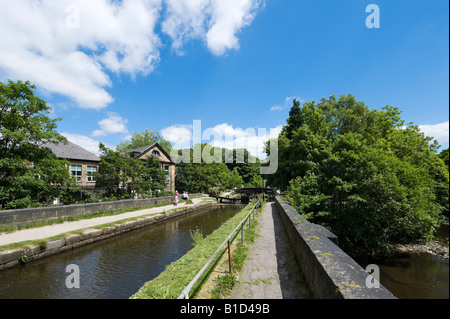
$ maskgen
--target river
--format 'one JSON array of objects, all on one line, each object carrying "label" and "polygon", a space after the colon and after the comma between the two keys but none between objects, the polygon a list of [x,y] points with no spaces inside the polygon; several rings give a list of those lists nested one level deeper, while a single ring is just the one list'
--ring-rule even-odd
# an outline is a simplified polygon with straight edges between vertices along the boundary
[{"label": "river", "polygon": [[[220,206],[211,210],[173,219],[112,238],[29,263],[29,264],[0,272],[0,299],[126,299],[138,291],[140,287],[148,281],[156,277],[171,263],[179,259],[193,247],[193,241],[191,237],[191,230],[200,229],[204,236],[211,233],[227,220],[236,214],[243,207],[235,206]],[[65,270],[68,265],[77,265],[79,270],[80,288],[67,289],[66,278],[72,273]]]},{"label": "river", "polygon": [[[358,258],[357,262],[364,268],[369,264],[375,264],[379,266],[380,270],[380,283],[395,295],[398,299],[449,299],[449,259],[438,255],[427,253],[404,253],[395,257],[381,258]],[[448,248],[449,240],[449,226],[443,226],[436,232],[436,240]]]}]

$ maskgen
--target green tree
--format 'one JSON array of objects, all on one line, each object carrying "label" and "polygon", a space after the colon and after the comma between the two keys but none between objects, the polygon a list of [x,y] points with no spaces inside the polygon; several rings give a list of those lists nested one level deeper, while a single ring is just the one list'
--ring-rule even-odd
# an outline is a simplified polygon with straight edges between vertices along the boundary
[{"label": "green tree", "polygon": [[[233,185],[239,184],[240,181],[232,170],[223,162],[223,149],[217,148],[214,150],[209,144],[197,144],[192,148],[178,151],[180,157],[184,153],[189,155],[189,163],[177,163],[176,180],[176,189],[180,191],[185,191],[193,193],[201,192],[204,193],[216,193],[222,190],[229,188]],[[194,150],[199,151],[203,155],[199,163],[194,162]],[[205,162],[205,155],[213,157],[216,156],[212,162]]]},{"label": "green tree", "polygon": [[166,175],[164,171],[160,169],[159,161],[151,157],[145,160],[141,160],[122,155],[120,152],[108,149],[104,144],[100,143],[99,148],[101,152],[99,167],[99,171],[96,175],[97,184],[105,188],[107,198],[113,196],[117,198],[130,198],[154,196],[160,191],[164,191]]},{"label": "green tree", "polygon": [[0,83],[0,201],[3,208],[21,208],[38,205],[39,202],[46,202],[58,194],[59,189],[72,183],[66,166],[67,162],[59,160],[48,148],[40,147],[45,143],[62,143],[66,141],[64,137],[56,132],[56,122],[61,119],[51,119],[48,115],[51,109],[44,100],[35,95],[34,91],[35,87],[28,82],[14,82],[9,80],[7,84]]},{"label": "green tree", "polygon": [[150,130],[146,128],[142,133],[136,132],[131,136],[131,140],[122,142],[115,147],[118,152],[125,152],[129,150],[150,145],[157,143],[169,154],[170,154],[172,148],[172,144],[168,141],[163,138],[160,132]]},{"label": "green tree", "polygon": [[[231,173],[235,168],[241,177],[242,177],[244,184],[248,184],[252,181],[254,174],[258,174],[261,164],[258,158],[253,157],[248,151],[247,149],[234,149],[232,150],[222,149],[222,162],[225,163]],[[227,158],[227,154],[232,155],[232,158]]]},{"label": "green tree", "polygon": [[279,137],[279,170],[273,175],[268,176],[269,182],[287,190],[287,197],[298,211],[310,220],[326,225],[339,236],[341,245],[348,249],[389,249],[391,243],[429,240],[440,223],[441,213],[448,209],[448,171],[435,152],[438,146],[411,123],[405,127],[397,108],[386,106],[381,111],[371,110],[363,103],[350,95],[323,99],[317,105],[314,101],[305,103],[300,112],[296,111],[291,113],[297,116],[295,120],[289,120]]},{"label": "green tree", "polygon": [[115,196],[122,197],[125,192],[123,185],[126,185],[128,178],[127,173],[127,169],[122,169],[127,166],[125,164],[125,157],[120,154],[120,152],[114,151],[109,149],[102,143],[99,144],[99,149],[101,153],[99,165],[99,171],[94,175],[98,185],[103,187],[106,191],[106,195],[109,196],[113,195]]},{"label": "green tree", "polygon": [[443,160],[445,165],[448,167],[449,167],[449,148],[443,150],[439,153],[439,157]]},{"label": "green tree", "polygon": [[244,183],[244,181],[240,174],[239,173],[237,167],[230,172],[229,183],[227,188],[232,189],[237,188],[241,188]]}]

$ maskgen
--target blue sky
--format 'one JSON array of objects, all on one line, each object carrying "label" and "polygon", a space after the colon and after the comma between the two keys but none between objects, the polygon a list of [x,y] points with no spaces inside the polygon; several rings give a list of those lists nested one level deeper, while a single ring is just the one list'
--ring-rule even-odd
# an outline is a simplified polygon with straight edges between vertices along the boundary
[{"label": "blue sky", "polygon": [[[94,152],[100,140],[112,148],[133,133],[149,129],[160,132],[174,142],[186,143],[194,120],[201,120],[202,131],[209,128],[218,134],[242,137],[244,129],[279,129],[285,122],[294,97],[302,102],[316,100],[335,94],[353,94],[372,109],[390,105],[400,108],[404,121],[419,124],[425,133],[435,137],[443,147],[448,147],[449,92],[449,4],[447,0],[420,1],[382,0],[308,0],[182,0],[64,1],[0,0],[0,29],[9,31],[0,33],[0,80],[29,80],[37,86],[39,94],[53,107],[52,116],[61,117],[57,130],[74,142]],[[380,10],[380,28],[368,28],[366,6],[376,4]],[[259,144],[266,137],[259,134]]]}]

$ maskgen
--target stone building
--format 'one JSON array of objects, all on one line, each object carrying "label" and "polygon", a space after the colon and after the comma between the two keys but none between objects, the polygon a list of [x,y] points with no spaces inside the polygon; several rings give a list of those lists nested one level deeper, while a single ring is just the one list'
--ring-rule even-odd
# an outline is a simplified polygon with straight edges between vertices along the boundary
[{"label": "stone building", "polygon": [[144,160],[151,156],[159,160],[160,164],[160,168],[166,172],[166,191],[175,191],[175,164],[172,160],[170,156],[158,143],[154,143],[154,144],[133,149],[126,152],[133,158]]},{"label": "stone building", "polygon": [[[68,160],[70,164],[68,167],[70,174],[82,188],[89,189],[93,189],[97,188],[96,181],[93,174],[99,171],[100,157],[73,143],[67,142],[66,144],[62,143],[57,144],[49,143],[42,145],[42,147],[48,147],[58,158]],[[154,144],[130,150],[121,154],[125,156],[129,155],[134,158],[143,160],[151,156],[160,161],[160,168],[166,172],[166,191],[175,191],[175,164],[171,159],[171,158],[158,143],[154,143]]]},{"label": "stone building", "polygon": [[70,142],[62,143],[55,144],[51,143],[47,143],[41,146],[49,148],[59,159],[65,159],[69,161],[68,169],[71,175],[76,181],[78,185],[86,189],[92,189],[96,188],[96,181],[93,175],[98,172],[100,159],[98,156],[75,144]]}]

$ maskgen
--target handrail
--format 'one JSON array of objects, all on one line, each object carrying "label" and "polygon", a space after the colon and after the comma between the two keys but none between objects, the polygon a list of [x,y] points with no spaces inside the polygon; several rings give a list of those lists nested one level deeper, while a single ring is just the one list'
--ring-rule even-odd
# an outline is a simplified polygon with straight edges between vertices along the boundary
[{"label": "handrail", "polygon": [[185,288],[178,297],[177,299],[188,299],[188,295],[190,291],[194,285],[203,274],[215,258],[223,248],[231,239],[236,231],[240,228],[244,226],[242,225],[244,224],[255,209],[260,204],[260,200],[258,198],[258,201],[253,207],[243,220],[241,222],[231,233],[215,252],[203,267]]}]

